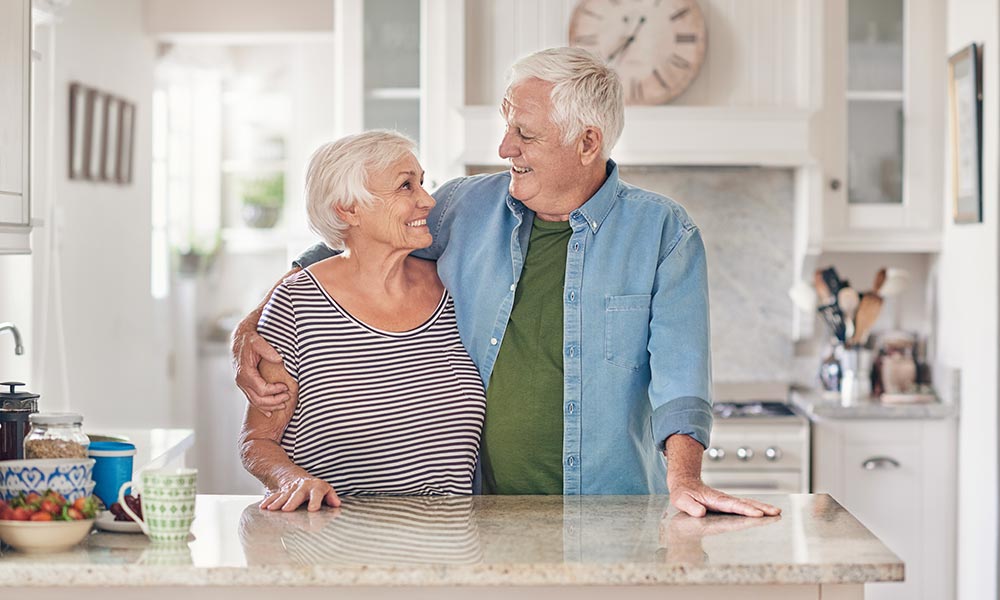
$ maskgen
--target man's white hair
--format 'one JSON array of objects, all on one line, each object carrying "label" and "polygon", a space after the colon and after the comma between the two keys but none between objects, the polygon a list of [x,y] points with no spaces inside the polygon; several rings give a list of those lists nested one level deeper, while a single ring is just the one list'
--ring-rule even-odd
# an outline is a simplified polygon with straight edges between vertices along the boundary
[{"label": "man's white hair", "polygon": [[617,73],[596,56],[582,48],[559,47],[539,51],[518,60],[509,70],[507,92],[508,96],[511,88],[527,79],[535,78],[554,84],[550,96],[553,107],[552,119],[562,132],[564,145],[574,143],[588,126],[600,129],[603,135],[602,158],[607,159],[620,136],[624,126],[624,98],[622,84]]},{"label": "man's white hair", "polygon": [[354,206],[371,207],[376,199],[369,189],[372,177],[416,150],[416,142],[397,132],[386,130],[373,130],[364,133],[348,136],[320,146],[311,157],[306,177],[306,207],[309,226],[331,249],[345,249],[345,232],[350,226],[337,216],[336,208],[348,209]]}]

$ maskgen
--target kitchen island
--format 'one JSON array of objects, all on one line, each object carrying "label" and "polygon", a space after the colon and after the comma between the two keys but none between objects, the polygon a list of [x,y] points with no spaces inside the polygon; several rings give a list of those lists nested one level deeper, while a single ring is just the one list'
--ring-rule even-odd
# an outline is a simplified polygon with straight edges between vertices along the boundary
[{"label": "kitchen island", "polygon": [[198,496],[191,542],[179,547],[153,545],[140,535],[96,532],[72,552],[48,555],[25,555],[5,549],[0,561],[0,584],[32,598],[64,598],[69,586],[74,597],[127,598],[218,597],[275,598],[282,594],[296,597],[401,598],[574,598],[680,598],[861,599],[865,582],[902,581],[904,564],[831,496],[818,494],[757,496],[782,508],[782,516],[757,519],[714,514],[700,520],[675,512],[666,496],[488,496],[432,498],[350,498],[339,508],[316,512],[272,513],[259,510],[254,496]]}]

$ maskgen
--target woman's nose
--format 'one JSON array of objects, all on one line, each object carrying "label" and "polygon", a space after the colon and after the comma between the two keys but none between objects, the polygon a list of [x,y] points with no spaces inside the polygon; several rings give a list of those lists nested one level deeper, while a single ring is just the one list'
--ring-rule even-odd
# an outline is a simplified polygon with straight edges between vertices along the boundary
[{"label": "woman's nose", "polygon": [[421,189],[423,192],[419,201],[419,207],[424,208],[433,208],[436,204],[436,202],[432,195],[430,195],[422,186]]}]

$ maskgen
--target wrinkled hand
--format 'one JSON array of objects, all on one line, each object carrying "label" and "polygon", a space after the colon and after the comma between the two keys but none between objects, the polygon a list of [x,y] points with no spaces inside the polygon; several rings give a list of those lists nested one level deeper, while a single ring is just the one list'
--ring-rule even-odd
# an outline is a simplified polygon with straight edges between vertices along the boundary
[{"label": "wrinkled hand", "polygon": [[271,416],[271,411],[282,407],[290,398],[287,385],[283,383],[267,383],[261,375],[258,366],[261,360],[282,364],[281,355],[262,337],[256,331],[239,328],[234,333],[232,343],[233,364],[236,384],[245,395],[252,406]]},{"label": "wrinkled hand", "polygon": [[670,489],[670,502],[677,509],[693,517],[704,517],[708,511],[735,514],[751,517],[774,516],[781,514],[780,508],[752,499],[734,497],[706,485],[700,479],[687,479],[675,482]]},{"label": "wrinkled hand", "polygon": [[332,507],[339,507],[341,502],[332,486],[322,479],[311,477],[301,477],[284,486],[280,489],[268,495],[260,504],[260,508],[265,510],[291,512],[300,507],[304,502],[308,502],[307,511],[317,511],[325,504]]}]

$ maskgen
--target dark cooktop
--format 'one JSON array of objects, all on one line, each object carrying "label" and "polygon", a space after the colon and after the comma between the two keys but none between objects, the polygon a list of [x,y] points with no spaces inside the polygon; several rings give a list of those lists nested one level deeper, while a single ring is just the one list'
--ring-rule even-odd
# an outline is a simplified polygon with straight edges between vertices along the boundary
[{"label": "dark cooktop", "polygon": [[763,402],[742,402],[734,403],[726,402],[713,404],[713,413],[716,417],[723,418],[741,418],[794,416],[795,413],[784,403],[775,401],[767,401]]}]

